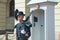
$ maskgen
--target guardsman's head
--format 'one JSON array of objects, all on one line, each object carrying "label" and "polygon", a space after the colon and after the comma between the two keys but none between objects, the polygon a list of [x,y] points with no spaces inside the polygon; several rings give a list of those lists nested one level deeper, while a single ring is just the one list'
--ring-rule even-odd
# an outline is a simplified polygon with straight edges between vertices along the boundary
[{"label": "guardsman's head", "polygon": [[22,11],[21,11],[17,13],[16,16],[16,20],[20,21],[20,23],[23,19],[25,15]]}]

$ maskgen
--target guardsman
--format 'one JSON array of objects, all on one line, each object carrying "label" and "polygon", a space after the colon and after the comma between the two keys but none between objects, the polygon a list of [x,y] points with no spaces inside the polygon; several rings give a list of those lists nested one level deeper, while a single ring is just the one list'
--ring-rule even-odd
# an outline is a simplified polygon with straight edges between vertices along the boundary
[{"label": "guardsman", "polygon": [[22,11],[18,12],[17,12],[16,16],[16,20],[20,22],[19,23],[15,25],[16,31],[16,36],[17,38],[15,39],[20,40],[28,40],[29,36],[30,38],[31,33],[30,32],[30,28],[26,26],[23,20],[23,19],[25,15]]}]

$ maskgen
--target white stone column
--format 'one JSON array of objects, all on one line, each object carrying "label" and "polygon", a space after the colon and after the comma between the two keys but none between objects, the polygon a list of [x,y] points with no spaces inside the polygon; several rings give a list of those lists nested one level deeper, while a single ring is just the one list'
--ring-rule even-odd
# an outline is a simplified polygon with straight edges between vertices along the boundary
[{"label": "white stone column", "polygon": [[45,40],[55,40],[55,30],[54,21],[55,23],[54,18],[54,6],[48,5],[40,7],[43,8],[44,8],[44,20],[45,32]]}]

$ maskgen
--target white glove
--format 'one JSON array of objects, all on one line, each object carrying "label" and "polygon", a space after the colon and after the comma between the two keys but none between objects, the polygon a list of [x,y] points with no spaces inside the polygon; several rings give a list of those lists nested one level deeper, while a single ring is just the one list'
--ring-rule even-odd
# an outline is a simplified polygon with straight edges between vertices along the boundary
[{"label": "white glove", "polygon": [[24,29],[20,31],[22,32],[20,33],[25,34],[26,33]]},{"label": "white glove", "polygon": [[28,36],[28,34],[25,34],[25,36]]}]

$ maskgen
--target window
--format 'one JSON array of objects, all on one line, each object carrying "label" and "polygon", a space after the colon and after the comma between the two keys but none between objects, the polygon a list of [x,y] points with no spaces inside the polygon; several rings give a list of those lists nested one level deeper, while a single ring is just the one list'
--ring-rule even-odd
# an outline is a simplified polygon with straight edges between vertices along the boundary
[{"label": "window", "polygon": [[15,2],[14,0],[11,0],[9,4],[10,4],[9,9],[10,7],[9,12],[9,16],[12,17],[14,16],[14,14]]}]

